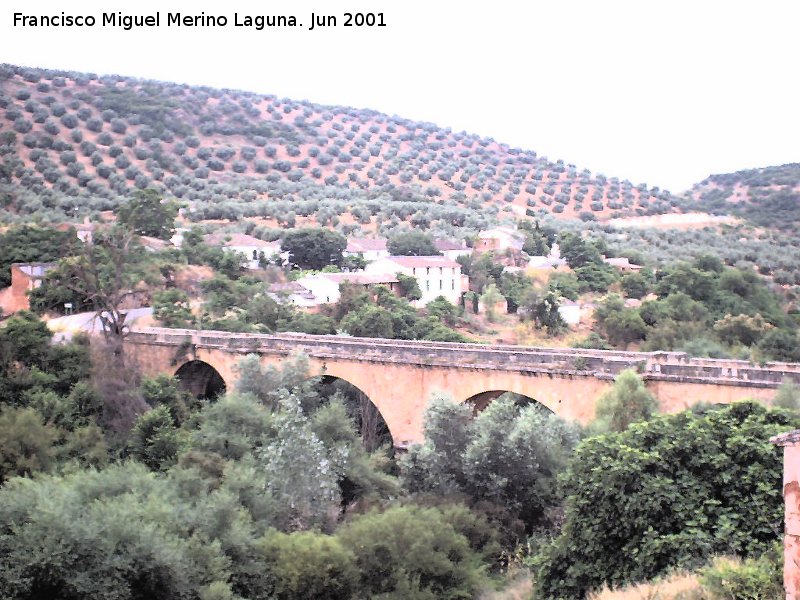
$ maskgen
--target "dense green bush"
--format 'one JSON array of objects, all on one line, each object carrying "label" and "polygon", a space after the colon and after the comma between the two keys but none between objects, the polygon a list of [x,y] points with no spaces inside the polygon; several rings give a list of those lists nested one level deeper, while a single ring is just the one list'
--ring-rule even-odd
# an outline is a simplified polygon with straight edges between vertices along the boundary
[{"label": "dense green bush", "polygon": [[578,440],[578,431],[533,401],[522,409],[518,404],[516,396],[506,395],[494,401],[473,420],[473,407],[468,404],[455,404],[449,399],[435,398],[430,403],[425,415],[425,443],[411,448],[400,464],[404,486],[411,492],[431,492],[443,495],[462,492],[475,503],[488,503],[522,520],[529,529],[548,524],[548,510],[558,505],[560,500],[555,479],[565,467],[571,450]]},{"label": "dense green bush", "polygon": [[372,511],[345,524],[337,534],[338,539],[355,554],[355,563],[360,574],[359,585],[364,597],[397,600],[413,598],[469,598],[474,596],[484,581],[478,553],[470,547],[469,540],[444,519],[439,509],[408,506],[390,508],[383,512]]},{"label": "dense green bush", "polygon": [[724,407],[657,417],[648,422],[633,424],[625,432],[590,438],[579,444],[564,480],[570,481],[563,530],[541,557],[538,585],[543,597],[582,598],[587,591],[607,584],[616,586],[652,578],[673,567],[696,567],[715,554],[759,555],[769,549],[783,530],[782,465],[780,451],[768,442],[770,437],[800,424],[796,416],[781,410],[769,410],[754,402],[740,402]]},{"label": "dense green bush", "polygon": [[700,571],[702,584],[714,600],[723,600],[731,598],[739,600],[761,600],[782,598],[784,594],[782,545],[777,543],[760,557],[747,559],[742,561],[723,557],[714,559],[711,564]]}]

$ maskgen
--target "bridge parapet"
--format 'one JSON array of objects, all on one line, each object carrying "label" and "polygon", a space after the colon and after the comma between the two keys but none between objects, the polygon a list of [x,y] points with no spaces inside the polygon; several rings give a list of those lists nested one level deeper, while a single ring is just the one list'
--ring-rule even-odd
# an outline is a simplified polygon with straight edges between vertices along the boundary
[{"label": "bridge parapet", "polygon": [[413,341],[337,336],[319,336],[286,333],[271,335],[157,328],[143,328],[131,332],[128,338],[133,343],[147,345],[191,346],[243,354],[251,353],[288,355],[299,351],[318,358],[339,358],[377,362],[534,372],[567,375],[588,375],[609,380],[623,370],[634,367],[645,379],[745,385],[756,387],[777,387],[785,378],[800,384],[800,363],[767,363],[762,366],[739,360],[693,358],[678,352],[635,352],[564,348],[548,348],[506,345],[491,346],[478,344]]}]

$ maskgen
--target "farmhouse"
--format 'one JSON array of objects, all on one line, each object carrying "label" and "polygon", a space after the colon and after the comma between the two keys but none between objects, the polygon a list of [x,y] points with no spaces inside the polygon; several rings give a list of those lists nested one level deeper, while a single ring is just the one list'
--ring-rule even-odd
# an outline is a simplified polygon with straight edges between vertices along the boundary
[{"label": "farmhouse", "polygon": [[462,294],[468,290],[468,279],[461,274],[461,264],[444,256],[390,256],[371,263],[365,269],[367,273],[374,274],[399,273],[416,279],[422,294],[421,299],[417,302],[418,306],[424,306],[437,297],[441,295],[454,304],[459,304]]}]

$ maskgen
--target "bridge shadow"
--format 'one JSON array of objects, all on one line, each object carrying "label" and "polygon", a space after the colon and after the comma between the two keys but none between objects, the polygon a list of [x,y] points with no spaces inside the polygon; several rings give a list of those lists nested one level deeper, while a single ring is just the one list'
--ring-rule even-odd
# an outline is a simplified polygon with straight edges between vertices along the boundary
[{"label": "bridge shadow", "polygon": [[217,370],[212,366],[204,361],[196,360],[192,360],[182,365],[176,372],[175,376],[179,381],[182,388],[192,394],[195,398],[207,400],[213,400],[220,396],[225,394],[227,387],[225,381]]},{"label": "bridge shadow", "polygon": [[472,396],[466,399],[465,403],[472,405],[474,415],[478,414],[484,410],[494,401],[500,398],[509,398],[519,407],[534,406],[541,410],[551,414],[555,414],[552,410],[532,397],[505,390],[488,390]]},{"label": "bridge shadow", "polygon": [[378,408],[364,392],[356,386],[344,379],[329,375],[323,375],[317,386],[317,390],[321,397],[329,401],[336,397],[341,399],[350,417],[356,425],[358,433],[365,448],[368,452],[372,452],[382,447],[394,448],[394,443],[387,424]]}]

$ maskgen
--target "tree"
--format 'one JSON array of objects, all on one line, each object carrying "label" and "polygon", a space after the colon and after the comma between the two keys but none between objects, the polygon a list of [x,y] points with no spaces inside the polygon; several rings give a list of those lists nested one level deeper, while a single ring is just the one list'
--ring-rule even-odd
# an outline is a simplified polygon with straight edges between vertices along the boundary
[{"label": "tree", "polygon": [[718,320],[714,324],[713,328],[722,341],[729,344],[734,344],[738,343],[747,346],[751,346],[757,343],[773,326],[765,321],[762,316],[758,314],[751,316],[741,314],[735,316],[728,314],[722,319]]},{"label": "tree", "polygon": [[454,326],[458,318],[458,308],[447,300],[444,296],[438,296],[426,305],[425,308],[426,312],[431,316],[435,317],[447,326]]},{"label": "tree", "polygon": [[641,273],[636,272],[624,274],[621,280],[621,285],[626,297],[640,299],[648,293],[648,281]]},{"label": "tree", "polygon": [[74,229],[70,228],[66,231],[29,225],[14,226],[4,233],[0,234],[0,288],[9,286],[11,282],[10,268],[12,263],[43,262],[50,262],[69,255],[78,250],[79,242]]},{"label": "tree", "polygon": [[340,323],[341,328],[348,333],[357,337],[393,338],[395,333],[393,325],[392,313],[386,309],[379,306],[371,305],[367,306],[349,313]]},{"label": "tree", "polygon": [[797,417],[781,410],[769,410],[755,402],[738,402],[725,407],[655,417],[650,421],[633,424],[623,432],[589,438],[579,445],[563,479],[570,482],[562,532],[542,554],[537,582],[541,598],[583,598],[588,591],[606,584],[615,587],[652,578],[672,568],[692,568],[716,554],[757,555],[769,549],[783,530],[782,459],[768,438],[800,424]]},{"label": "tree", "polygon": [[132,456],[146,465],[152,470],[165,470],[177,461],[177,456],[183,445],[182,437],[174,425],[173,418],[167,406],[160,406],[146,412],[139,417],[135,423],[131,435],[129,446]]},{"label": "tree", "polygon": [[522,307],[524,311],[525,318],[533,321],[536,327],[542,328],[546,328],[548,335],[556,335],[564,330],[566,325],[558,310],[559,306],[559,297],[556,291],[549,289],[545,290],[538,287],[531,287],[526,294],[524,298]]},{"label": "tree", "polygon": [[600,252],[595,245],[585,240],[578,234],[570,232],[564,232],[559,235],[558,241],[561,255],[572,269],[576,269],[594,264],[602,264],[602,258]]},{"label": "tree", "polygon": [[483,581],[478,553],[470,547],[468,539],[451,525],[440,509],[411,506],[391,507],[383,512],[372,511],[354,519],[340,528],[336,535],[344,547],[352,550],[360,576],[361,598],[384,598],[392,600],[434,598],[467,598],[474,597]]},{"label": "tree", "polygon": [[758,347],[763,352],[774,360],[790,362],[800,362],[800,347],[797,334],[783,329],[774,328],[767,332],[760,341]]},{"label": "tree", "polygon": [[619,278],[617,271],[608,264],[601,262],[594,262],[574,269],[575,273],[578,279],[581,292],[589,291],[598,292],[606,292]]},{"label": "tree", "polygon": [[398,233],[392,236],[387,243],[387,248],[391,255],[400,256],[432,256],[441,254],[436,248],[433,240],[429,235],[417,230],[411,230]]},{"label": "tree", "polygon": [[236,534],[243,533],[237,522],[242,506],[208,490],[202,480],[189,487],[188,482],[157,477],[135,462],[111,466],[101,471],[80,470],[63,477],[41,476],[34,480],[17,478],[0,488],[0,527],[10,535],[0,536],[0,587],[7,598],[82,598],[92,600],[119,598],[168,600],[204,597],[211,583],[231,589],[226,583],[231,577],[230,559],[223,552],[220,536],[230,548]]},{"label": "tree", "polygon": [[410,301],[414,301],[418,300],[423,296],[417,280],[415,277],[406,275],[401,273],[397,273],[396,276],[398,280],[398,289],[400,296]]},{"label": "tree", "polygon": [[614,383],[612,389],[604,393],[597,401],[595,417],[595,426],[598,431],[607,431],[620,432],[628,428],[631,423],[649,420],[657,411],[658,407],[656,399],[646,388],[643,381],[633,369],[626,369],[619,374]]},{"label": "tree", "polygon": [[171,201],[165,201],[157,190],[151,188],[136,191],[128,202],[119,207],[116,214],[119,224],[131,229],[136,234],[167,240],[171,237],[174,231],[174,224],[178,209],[177,204]]},{"label": "tree", "polygon": [[625,308],[623,299],[617,294],[611,294],[599,305],[595,312],[598,326],[603,332],[610,343],[616,345],[620,344],[626,346],[632,342],[644,339],[649,331],[638,310]]},{"label": "tree", "polygon": [[565,467],[572,448],[578,441],[578,430],[534,402],[521,409],[511,395],[504,395],[494,401],[473,419],[472,406],[455,404],[446,398],[433,398],[425,414],[425,443],[412,447],[401,460],[402,483],[410,492],[428,492],[444,495],[460,492],[467,495],[473,503],[489,503],[523,521],[529,530],[548,521],[547,511],[559,503],[556,478]]},{"label": "tree", "polygon": [[58,433],[55,428],[44,423],[42,417],[36,410],[29,408],[0,407],[0,484],[10,477],[17,475],[29,475],[36,472],[47,471],[55,465],[55,444]]},{"label": "tree", "polygon": [[181,328],[186,328],[191,326],[193,318],[187,294],[182,290],[174,288],[158,291],[153,294],[153,315],[164,327]]},{"label": "tree", "polygon": [[174,424],[179,425],[184,422],[189,415],[189,406],[195,402],[191,394],[181,388],[181,384],[177,378],[165,375],[143,378],[140,387],[143,398],[151,408],[155,408],[163,406],[167,408]]},{"label": "tree", "polygon": [[92,242],[87,242],[80,255],[62,259],[53,271],[49,272],[43,285],[64,288],[79,296],[81,301],[91,305],[103,327],[102,331],[113,355],[122,360],[123,340],[127,334],[125,301],[137,292],[139,284],[154,283],[153,269],[149,268],[144,251],[130,231],[120,226],[96,233]]},{"label": "tree", "polygon": [[285,232],[281,244],[282,249],[289,253],[291,263],[301,269],[320,270],[327,266],[333,265],[340,266],[343,260],[343,252],[346,247],[346,239],[341,234],[324,229],[307,228],[303,229],[295,229]]},{"label": "tree", "polygon": [[495,308],[498,303],[504,301],[505,299],[499,291],[493,282],[485,287],[480,297],[480,302],[483,304],[487,320],[491,323],[495,322],[497,317]]},{"label": "tree", "polygon": [[354,598],[358,589],[360,574],[355,565],[355,554],[336,537],[315,532],[298,532],[287,534],[272,530],[257,542],[257,548],[265,570],[274,583],[269,597],[284,600],[325,600]]},{"label": "tree", "polygon": [[555,272],[550,275],[548,282],[548,287],[559,295],[575,302],[578,299],[580,290],[580,284],[575,274],[567,272]]}]

